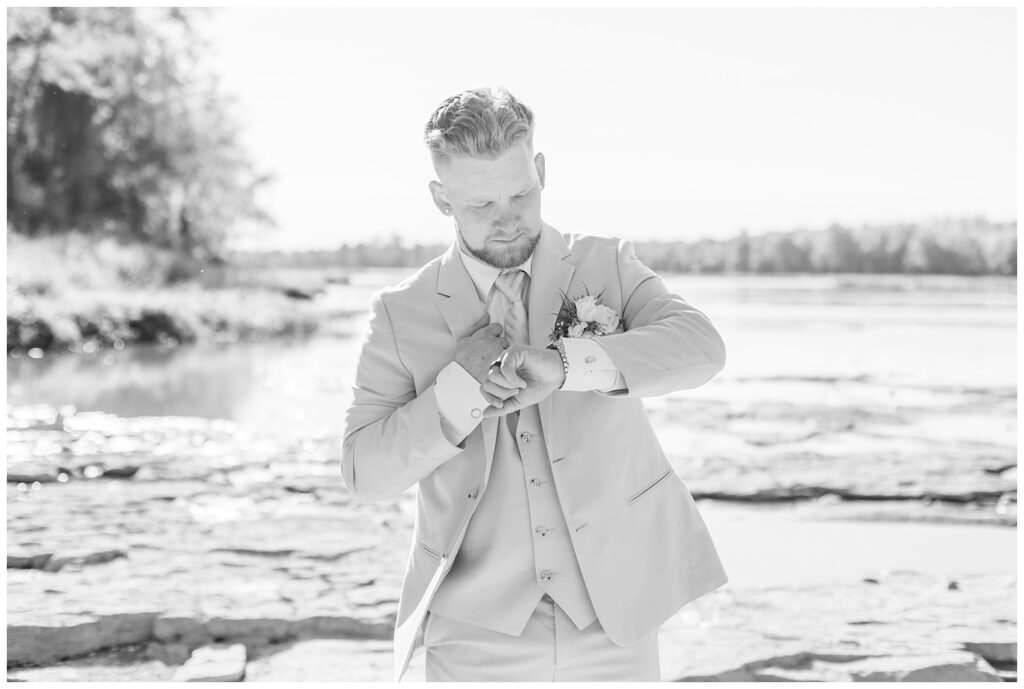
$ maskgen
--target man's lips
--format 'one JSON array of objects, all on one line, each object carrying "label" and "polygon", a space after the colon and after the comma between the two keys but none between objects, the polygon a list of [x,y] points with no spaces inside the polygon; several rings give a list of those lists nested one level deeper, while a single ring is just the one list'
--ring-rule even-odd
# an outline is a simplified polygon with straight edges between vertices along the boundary
[{"label": "man's lips", "polygon": [[499,242],[502,243],[508,243],[514,241],[520,237],[522,233],[518,233],[513,237],[509,239],[494,239],[493,241]]}]

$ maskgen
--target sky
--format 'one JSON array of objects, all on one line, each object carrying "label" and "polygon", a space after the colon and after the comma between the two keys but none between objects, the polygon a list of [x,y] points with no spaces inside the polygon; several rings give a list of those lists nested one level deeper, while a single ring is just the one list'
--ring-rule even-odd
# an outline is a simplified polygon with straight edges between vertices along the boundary
[{"label": "sky", "polygon": [[408,243],[452,241],[453,223],[432,205],[427,184],[434,177],[421,129],[439,102],[468,87],[504,85],[535,112],[535,150],[545,152],[547,172],[542,218],[559,230],[649,240],[691,240],[779,230],[981,214],[996,222],[1016,219],[1016,17],[1014,8],[510,8],[232,7],[215,10],[205,30],[213,41],[212,66],[233,98],[242,138],[258,165],[277,179],[261,198],[280,228],[236,239],[237,249],[311,249],[399,236]]}]

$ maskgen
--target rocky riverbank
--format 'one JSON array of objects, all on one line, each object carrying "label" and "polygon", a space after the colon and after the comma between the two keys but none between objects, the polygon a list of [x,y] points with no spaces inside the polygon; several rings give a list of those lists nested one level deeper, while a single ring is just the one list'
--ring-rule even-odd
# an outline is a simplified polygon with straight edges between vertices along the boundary
[{"label": "rocky riverbank", "polygon": [[258,270],[215,261],[201,262],[158,247],[72,232],[62,235],[33,238],[8,232],[7,321],[7,354],[39,357],[49,353],[84,352],[142,344],[178,345],[183,343],[248,341],[285,336],[303,336],[337,326],[337,320],[356,314],[365,314],[366,304],[326,303],[320,298],[330,286],[348,284],[348,270]]},{"label": "rocky riverbank", "polygon": [[[663,681],[818,681],[1016,681],[1015,575],[978,575],[949,580],[907,571],[886,571],[862,580],[826,587],[800,586],[716,591],[683,608],[659,633]],[[109,643],[107,647],[72,660],[35,667],[8,667],[8,679],[34,681],[212,681],[391,681],[391,644],[387,625],[360,630],[337,620],[214,619],[203,621],[150,615],[103,617],[63,631],[63,637],[92,638]],[[40,652],[60,640],[57,631],[37,629],[33,638]],[[417,649],[406,680],[423,680],[423,653]],[[28,631],[16,627],[9,630],[9,650],[13,630],[15,651],[27,645]]]},{"label": "rocky riverbank", "polygon": [[[193,417],[124,417],[41,405],[8,408],[8,674],[14,679],[95,678],[167,679],[203,675],[237,678],[387,679],[391,629],[414,515],[412,494],[378,504],[352,501],[340,478],[336,433],[286,435]],[[865,401],[875,394],[869,382],[841,381],[844,403],[807,412],[795,391],[773,406],[747,403],[767,380],[724,382],[702,397],[669,396],[648,400],[651,417],[675,467],[696,497],[759,504],[791,502],[808,519],[910,520],[1016,526],[1014,439],[997,423],[1016,408],[1009,391],[908,390],[898,420]],[[792,677],[975,678],[1012,669],[1009,657],[1016,626],[1013,580],[1001,575],[941,581],[924,573],[884,573],[837,587],[802,584],[768,589],[727,587],[684,609],[676,626],[665,627],[665,678]],[[946,415],[952,404],[958,418],[937,436],[934,415]]]},{"label": "rocky riverbank", "polygon": [[174,288],[106,291],[92,290],[67,297],[8,298],[7,355],[41,356],[47,353],[89,353],[108,348],[118,349],[137,344],[175,345],[198,342],[227,342],[264,339],[274,337],[302,337],[338,325],[337,321],[361,313],[363,309],[338,309],[316,301],[314,294],[292,288],[270,289],[248,289],[242,288],[206,289],[194,283]]}]

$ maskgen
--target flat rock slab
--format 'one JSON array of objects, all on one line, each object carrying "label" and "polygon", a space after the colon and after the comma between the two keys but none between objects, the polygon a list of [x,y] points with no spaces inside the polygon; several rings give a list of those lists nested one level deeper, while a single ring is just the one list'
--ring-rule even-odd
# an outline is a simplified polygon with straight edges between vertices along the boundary
[{"label": "flat rock slab", "polygon": [[129,644],[115,648],[95,652],[74,659],[66,660],[42,667],[27,667],[7,669],[7,680],[35,682],[163,682],[170,681],[180,664],[167,663],[164,659],[154,657],[148,650],[147,644]]},{"label": "flat rock slab", "polygon": [[105,649],[145,642],[152,639],[155,613],[128,613],[124,614],[114,614],[85,621],[78,624],[63,626],[13,625],[9,623],[7,629],[7,666],[30,664],[42,665],[55,662],[64,658],[81,656]]},{"label": "flat rock slab", "polygon": [[242,644],[232,644],[230,645],[206,646],[195,649],[188,660],[175,674],[172,681],[198,681],[227,682],[240,681],[245,677],[247,656],[246,647]]},{"label": "flat rock slab", "polygon": [[[855,681],[852,672],[900,674],[943,667],[954,653],[959,667],[968,656],[984,661],[979,670],[996,676],[991,665],[1016,654],[1016,577],[1012,575],[974,575],[957,577],[954,589],[948,579],[909,571],[880,572],[864,580],[820,586],[731,589],[727,586],[689,604],[663,626],[660,635],[663,679],[697,681],[707,678],[733,678],[737,681],[769,681],[780,672],[795,673],[809,681]],[[940,663],[931,660],[936,654],[947,658]],[[861,667],[850,664],[863,660]]]},{"label": "flat rock slab", "polygon": [[215,618],[202,621],[185,617],[161,617],[152,612],[130,615],[97,616],[93,621],[48,627],[9,625],[7,629],[7,662],[9,667],[51,664],[58,661],[128,644],[152,641],[160,651],[153,656],[168,663],[179,657],[187,658],[192,650],[216,642],[239,642],[247,646],[259,646],[293,639],[330,638],[391,639],[394,628],[394,615],[375,621],[346,617],[313,616],[295,620],[271,618]]},{"label": "flat rock slab", "polygon": [[865,682],[965,682],[1002,681],[994,670],[987,662],[968,652],[953,652],[940,655],[927,655],[896,658],[873,658],[855,662],[844,668],[848,673],[852,681]]},{"label": "flat rock slab", "polygon": [[1000,682],[1004,680],[986,661],[970,653],[953,651],[942,654],[874,657],[863,659],[853,655],[804,653],[749,663],[742,667],[707,677],[695,676],[688,677],[683,681],[772,682],[894,682],[903,681],[964,682]]},{"label": "flat rock slab", "polygon": [[390,681],[392,676],[393,658],[391,641],[372,641],[329,639],[317,639],[265,647],[255,652],[246,669],[246,681],[289,682],[332,681]]}]

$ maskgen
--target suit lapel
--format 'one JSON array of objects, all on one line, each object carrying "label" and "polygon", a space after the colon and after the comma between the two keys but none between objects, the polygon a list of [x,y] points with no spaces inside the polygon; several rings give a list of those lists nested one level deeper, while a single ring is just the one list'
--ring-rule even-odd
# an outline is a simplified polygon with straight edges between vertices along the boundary
[{"label": "suit lapel", "polygon": [[[540,240],[535,249],[531,265],[531,278],[528,298],[529,342],[531,346],[545,348],[561,304],[561,292],[567,291],[574,271],[574,265],[566,260],[571,252],[561,235],[555,228],[545,224],[542,228]],[[457,340],[469,334],[469,328],[486,312],[486,305],[480,302],[474,284],[459,256],[457,242],[452,242],[440,262],[437,283],[437,304],[453,336]],[[499,417],[488,417],[481,421],[485,450],[485,486],[493,457]],[[538,404],[543,431],[550,447],[549,425],[554,394],[550,395]]]},{"label": "suit lapel", "polygon": [[437,304],[452,334],[457,340],[469,334],[470,327],[486,311],[486,305],[481,303],[477,296],[476,288],[458,253],[457,245],[454,241],[441,259],[437,281]]},{"label": "suit lapel", "polygon": [[[439,268],[437,286],[437,305],[456,341],[468,335],[471,327],[486,311],[486,305],[481,303],[477,295],[476,288],[458,253],[457,239],[442,257]],[[485,487],[489,476],[496,440],[498,417],[482,418],[480,426],[482,430],[485,450],[485,463],[482,481]]]},{"label": "suit lapel", "polygon": [[[553,330],[556,318],[562,302],[562,292],[567,292],[575,267],[566,258],[572,253],[560,233],[553,227],[545,225],[542,231],[542,237],[535,250],[531,271],[531,278],[528,299],[529,338],[531,347],[546,348],[549,344],[548,334]],[[552,405],[555,395],[551,394],[537,404],[544,436],[550,451],[552,440],[549,430]]]}]

